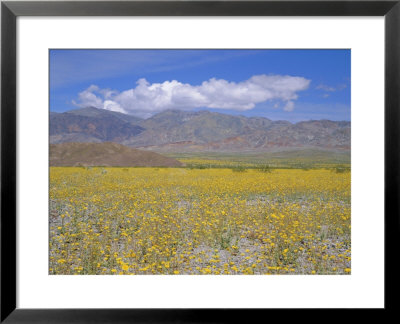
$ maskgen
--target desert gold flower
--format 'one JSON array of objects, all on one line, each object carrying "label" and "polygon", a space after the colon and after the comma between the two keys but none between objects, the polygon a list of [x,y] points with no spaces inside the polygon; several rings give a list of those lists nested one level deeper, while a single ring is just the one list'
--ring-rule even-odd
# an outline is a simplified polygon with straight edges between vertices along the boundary
[{"label": "desert gold flower", "polygon": [[351,249],[350,238],[351,207],[350,202],[350,173],[337,173],[323,169],[306,171],[298,169],[276,169],[269,174],[250,169],[245,172],[234,172],[230,169],[134,168],[125,171],[121,168],[106,168],[107,172],[102,172],[103,168],[73,168],[51,167],[50,172],[50,209],[52,216],[50,224],[49,261],[52,274],[176,274],[281,274],[302,274],[306,273],[331,274],[350,274]]}]

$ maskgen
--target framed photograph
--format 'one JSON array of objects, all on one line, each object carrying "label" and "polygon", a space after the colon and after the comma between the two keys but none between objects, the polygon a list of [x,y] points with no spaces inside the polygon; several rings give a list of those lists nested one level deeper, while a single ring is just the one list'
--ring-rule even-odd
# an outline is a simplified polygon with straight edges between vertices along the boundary
[{"label": "framed photograph", "polygon": [[394,309],[394,299],[390,298],[398,282],[392,255],[397,253],[395,239],[399,234],[398,176],[399,154],[399,110],[400,4],[396,1],[109,1],[57,1],[37,2],[3,1],[1,7],[1,189],[1,321],[6,323],[55,322],[81,323],[92,322],[123,323],[134,322],[237,322],[241,316],[263,315],[270,309]]}]

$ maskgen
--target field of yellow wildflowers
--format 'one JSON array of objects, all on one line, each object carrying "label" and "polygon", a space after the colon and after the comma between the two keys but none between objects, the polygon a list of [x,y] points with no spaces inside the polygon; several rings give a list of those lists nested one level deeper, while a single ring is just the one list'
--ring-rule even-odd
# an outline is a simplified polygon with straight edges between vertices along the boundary
[{"label": "field of yellow wildflowers", "polygon": [[231,169],[147,168],[95,168],[50,167],[50,195],[49,274],[212,274],[350,274],[351,265],[350,172],[333,172],[329,170],[274,169],[270,173],[251,168],[234,173]]}]

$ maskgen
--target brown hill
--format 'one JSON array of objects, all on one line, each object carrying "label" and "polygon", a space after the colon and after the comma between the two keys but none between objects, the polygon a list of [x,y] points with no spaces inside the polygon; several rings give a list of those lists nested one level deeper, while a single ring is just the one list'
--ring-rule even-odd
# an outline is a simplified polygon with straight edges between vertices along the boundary
[{"label": "brown hill", "polygon": [[113,166],[130,167],[134,166],[155,167],[174,167],[183,165],[179,161],[153,152],[139,150],[122,145],[110,142],[102,143],[72,143],[50,144],[50,166]]}]

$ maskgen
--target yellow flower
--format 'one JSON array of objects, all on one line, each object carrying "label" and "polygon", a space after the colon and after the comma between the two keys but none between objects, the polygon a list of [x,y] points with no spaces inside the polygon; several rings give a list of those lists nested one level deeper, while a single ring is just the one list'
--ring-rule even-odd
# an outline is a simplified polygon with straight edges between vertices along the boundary
[{"label": "yellow flower", "polygon": [[[350,205],[351,173],[338,173],[325,169],[333,166],[319,162],[318,169],[312,169],[306,172],[300,169],[275,169],[265,174],[257,169],[248,169],[244,172],[232,172],[231,168],[239,165],[244,167],[255,166],[248,156],[240,163],[225,156],[223,161],[213,157],[209,160],[185,157],[179,160],[196,165],[214,165],[218,168],[141,168],[77,168],[50,167],[50,210],[55,213],[55,222],[50,225],[49,256],[49,266],[54,274],[125,274],[190,274],[300,274],[320,266],[313,274],[352,273],[344,265],[351,260],[350,234],[351,210]],[[294,158],[290,162],[294,165],[303,161]]]}]

